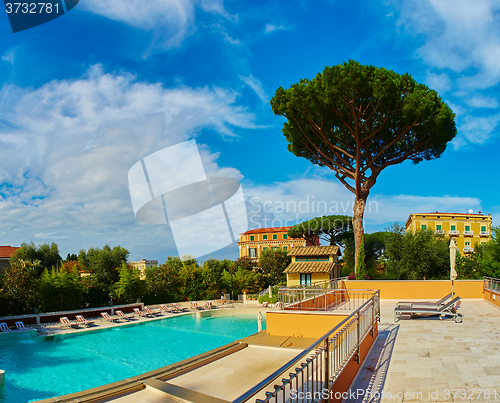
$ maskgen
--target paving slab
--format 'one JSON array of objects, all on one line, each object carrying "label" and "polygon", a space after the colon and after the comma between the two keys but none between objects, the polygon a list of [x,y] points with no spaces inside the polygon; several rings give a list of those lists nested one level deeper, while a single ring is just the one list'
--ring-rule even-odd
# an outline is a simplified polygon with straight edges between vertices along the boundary
[{"label": "paving slab", "polygon": [[401,320],[394,324],[394,308],[397,301],[381,300],[381,322],[379,328],[379,336],[351,389],[362,389],[366,391],[363,398],[345,401],[345,403],[364,402],[376,403],[383,402],[500,402],[500,310],[485,301],[479,300],[463,300],[459,311],[463,317],[463,323],[457,323],[449,317],[441,320],[437,317]]}]

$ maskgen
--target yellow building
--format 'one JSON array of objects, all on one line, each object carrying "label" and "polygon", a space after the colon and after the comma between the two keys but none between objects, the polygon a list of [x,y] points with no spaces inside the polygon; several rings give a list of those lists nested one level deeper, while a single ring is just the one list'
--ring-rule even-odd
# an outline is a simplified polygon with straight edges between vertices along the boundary
[{"label": "yellow building", "polygon": [[442,234],[448,237],[454,237],[461,254],[466,254],[473,251],[475,244],[484,243],[491,239],[492,231],[492,217],[490,213],[487,217],[479,212],[476,214],[470,213],[466,214],[462,213],[442,213],[436,212],[434,213],[420,213],[410,214],[405,226],[405,229],[414,233],[418,230],[423,229],[431,229],[437,234]]},{"label": "yellow building", "polygon": [[292,286],[309,284],[326,281],[340,277],[341,268],[337,258],[342,255],[338,246],[298,246],[292,248],[289,253],[292,259],[291,263],[284,271],[287,275],[287,286]]},{"label": "yellow building", "polygon": [[311,244],[302,238],[294,239],[289,238],[287,234],[288,229],[292,227],[288,227],[281,227],[261,228],[248,231],[240,234],[238,245],[239,245],[239,257],[247,256],[253,259],[257,260],[262,253],[267,250],[274,250],[281,249],[288,252],[292,247],[300,245],[304,246]]},{"label": "yellow building", "polygon": [[149,268],[159,265],[157,260],[151,260],[141,259],[140,261],[136,261],[130,262],[127,264],[131,267],[136,268],[139,270],[140,274],[140,279],[142,280],[146,279],[146,269]]}]

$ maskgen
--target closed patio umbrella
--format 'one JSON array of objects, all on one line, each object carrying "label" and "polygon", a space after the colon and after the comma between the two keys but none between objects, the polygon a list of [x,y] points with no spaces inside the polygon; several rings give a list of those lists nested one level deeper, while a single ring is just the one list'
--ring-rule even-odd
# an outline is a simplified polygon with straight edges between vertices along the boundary
[{"label": "closed patio umbrella", "polygon": [[450,277],[452,284],[452,295],[454,295],[454,281],[457,277],[457,273],[455,269],[456,263],[456,252],[458,248],[457,247],[454,239],[452,238],[450,242],[450,247],[449,245],[450,251]]}]

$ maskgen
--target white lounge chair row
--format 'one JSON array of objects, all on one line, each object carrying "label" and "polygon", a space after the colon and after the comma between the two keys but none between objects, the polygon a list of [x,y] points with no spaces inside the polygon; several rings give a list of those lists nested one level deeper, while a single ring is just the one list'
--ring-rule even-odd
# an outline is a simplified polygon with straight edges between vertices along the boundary
[{"label": "white lounge chair row", "polygon": [[[22,321],[17,321],[16,323],[15,321],[16,329],[13,330],[27,330],[27,329]],[[12,331],[5,322],[4,323],[0,323],[0,331],[3,332],[10,332]]]},{"label": "white lounge chair row", "polygon": [[83,326],[87,327],[95,323],[92,321],[87,320],[84,316],[80,315],[76,315],[76,318],[77,322],[72,322],[66,317],[61,317],[60,320],[61,325],[64,326],[72,328],[73,326],[77,326],[78,327]]},{"label": "white lounge chair row", "polygon": [[199,305],[198,302],[195,301],[191,302],[191,307],[192,309],[203,310],[210,310],[217,307],[211,302],[213,301],[207,301],[209,300],[205,301],[205,305],[204,307]]},{"label": "white lounge chair row", "polygon": [[281,308],[282,306],[281,302],[276,302],[276,304],[271,304],[268,302],[264,302],[261,304],[259,304],[259,307],[268,308]]}]

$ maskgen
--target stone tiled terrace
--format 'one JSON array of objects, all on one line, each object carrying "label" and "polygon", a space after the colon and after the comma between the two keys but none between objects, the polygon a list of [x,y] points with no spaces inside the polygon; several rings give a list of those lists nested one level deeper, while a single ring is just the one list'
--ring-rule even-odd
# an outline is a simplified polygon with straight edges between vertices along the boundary
[{"label": "stone tiled terrace", "polygon": [[359,390],[372,391],[364,396],[360,394],[346,401],[354,402],[500,402],[500,309],[483,300],[464,299],[459,311],[463,317],[463,323],[456,323],[452,319],[420,318],[401,320],[394,324],[394,308],[397,302],[390,300],[381,300],[381,318],[379,338],[373,348],[352,388],[353,393]]}]

